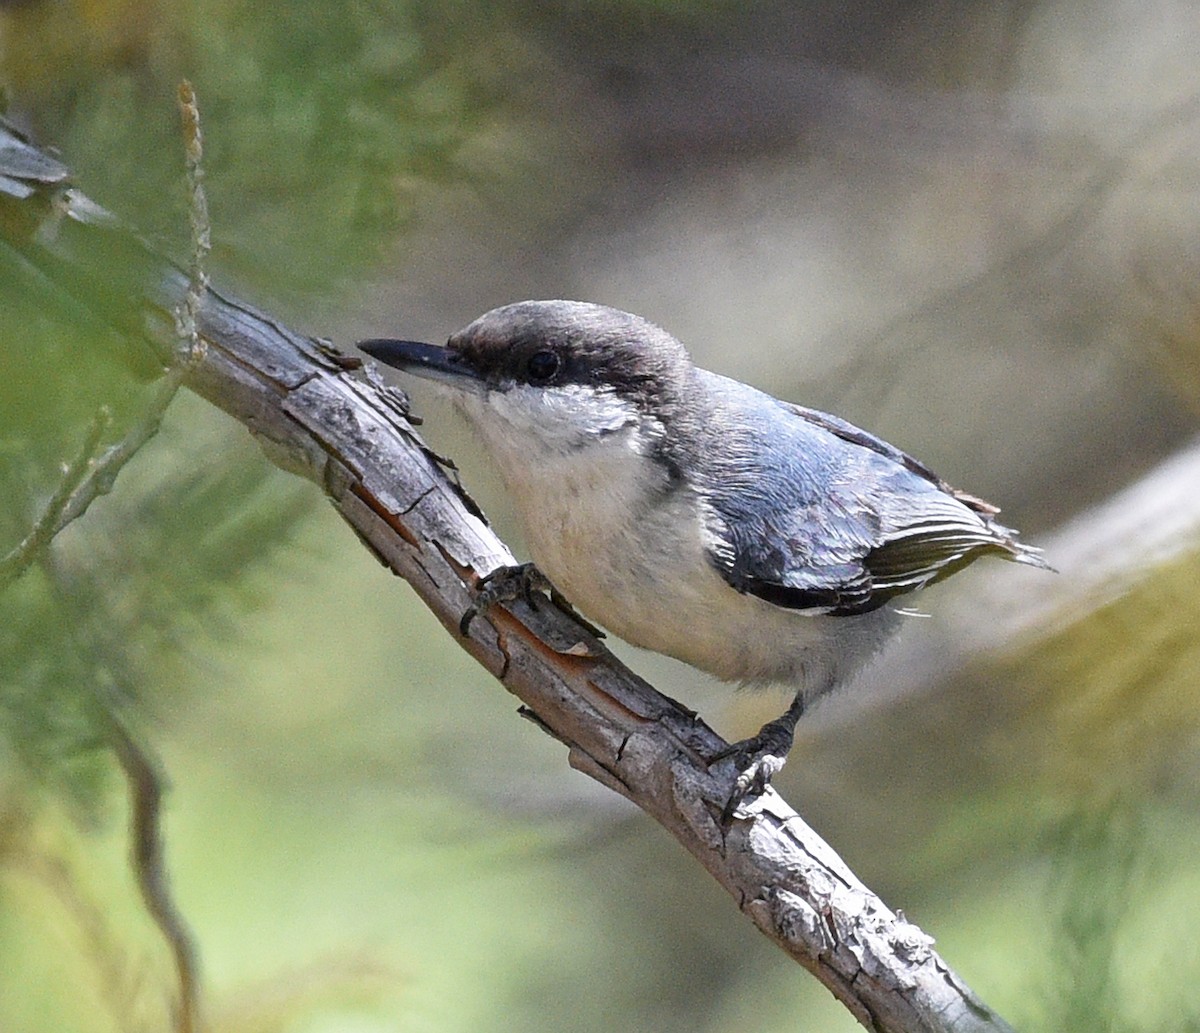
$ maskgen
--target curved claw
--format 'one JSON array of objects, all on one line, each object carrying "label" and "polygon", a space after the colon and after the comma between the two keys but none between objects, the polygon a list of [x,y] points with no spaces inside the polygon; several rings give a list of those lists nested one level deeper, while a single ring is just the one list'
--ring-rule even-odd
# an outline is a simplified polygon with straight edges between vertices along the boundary
[{"label": "curved claw", "polygon": [[771,780],[784,766],[787,757],[768,753],[764,753],[755,757],[740,771],[721,815],[721,826],[726,829],[731,825],[737,810],[746,799],[759,796],[766,790]]},{"label": "curved claw", "polygon": [[472,603],[464,612],[460,620],[459,625],[460,635],[464,638],[468,636],[470,626],[476,616],[480,615],[481,609],[476,605]]},{"label": "curved claw", "polygon": [[790,711],[778,719],[768,723],[754,736],[726,747],[711,758],[710,765],[724,759],[732,758],[738,773],[721,815],[721,827],[726,830],[734,819],[737,809],[747,798],[760,795],[766,790],[772,779],[783,767],[793,743],[795,718]]}]

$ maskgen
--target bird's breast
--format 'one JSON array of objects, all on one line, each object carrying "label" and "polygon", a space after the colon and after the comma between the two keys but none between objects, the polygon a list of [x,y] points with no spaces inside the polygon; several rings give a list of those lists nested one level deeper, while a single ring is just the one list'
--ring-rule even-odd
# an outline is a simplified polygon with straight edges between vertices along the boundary
[{"label": "bird's breast", "polygon": [[882,641],[885,610],[859,617],[819,617],[785,609],[732,589],[709,559],[709,539],[701,500],[694,486],[674,481],[633,434],[611,434],[581,449],[541,450],[529,441],[488,432],[485,437],[520,518],[531,559],[582,613],[630,643],[672,656],[725,680],[750,683],[787,682],[818,695],[854,667]]}]

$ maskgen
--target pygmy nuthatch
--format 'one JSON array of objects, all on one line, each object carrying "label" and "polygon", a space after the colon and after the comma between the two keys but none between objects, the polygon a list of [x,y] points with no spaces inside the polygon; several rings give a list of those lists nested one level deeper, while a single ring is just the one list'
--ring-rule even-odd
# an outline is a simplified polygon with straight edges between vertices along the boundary
[{"label": "pygmy nuthatch", "polygon": [[804,706],[845,679],[876,651],[901,620],[891,604],[896,598],[946,577],[985,553],[1044,567],[1040,554],[994,520],[996,507],[953,488],[921,463],[891,445],[832,415],[784,402],[743,383],[696,367],[675,337],[638,316],[598,305],[571,301],[528,301],[494,309],[451,337],[446,347],[387,339],[361,342],[361,349],[383,362],[448,386],[496,464],[522,520],[528,549],[538,569],[583,613],[634,645],[663,652],[732,682],[792,684],[797,694],[785,713],[728,750],[740,773],[724,819],[749,792],[759,792],[783,764]]}]

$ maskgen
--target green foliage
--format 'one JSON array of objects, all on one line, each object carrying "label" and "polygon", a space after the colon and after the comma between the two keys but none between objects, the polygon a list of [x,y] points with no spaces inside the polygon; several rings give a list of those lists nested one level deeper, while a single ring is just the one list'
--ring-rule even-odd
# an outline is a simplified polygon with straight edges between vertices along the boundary
[{"label": "green foliage", "polygon": [[492,103],[477,69],[489,67],[505,37],[490,32],[486,5],[424,11],[422,4],[329,4],[315,0],[274,6],[269,13],[243,0],[198,0],[154,6],[137,4],[39,5],[2,16],[9,44],[1,51],[0,74],[35,114],[38,131],[70,155],[84,189],[143,230],[181,250],[186,246],[181,147],[174,93],[181,78],[194,81],[206,130],[208,180],[214,223],[214,264],[278,296],[328,293],[371,267],[411,213],[411,186],[455,177],[454,152],[482,126]]},{"label": "green foliage", "polygon": [[1055,862],[1050,897],[1056,916],[1052,946],[1054,962],[1045,990],[1045,1027],[1082,1033],[1097,1028],[1097,1016],[1107,1016],[1106,1028],[1116,1033],[1147,1027],[1129,1025],[1119,1017],[1124,1012],[1117,954],[1123,920],[1145,890],[1137,878],[1139,861],[1145,861],[1145,833],[1138,808],[1126,802],[1112,804],[1100,812],[1076,814],[1047,838]]},{"label": "green foliage", "polygon": [[[107,715],[115,708],[141,714],[166,707],[188,686],[199,662],[223,642],[238,639],[246,615],[270,603],[269,596],[254,589],[254,571],[276,560],[315,497],[315,490],[289,480],[222,434],[203,433],[206,412],[192,402],[188,419],[194,423],[185,441],[153,441],[121,476],[118,493],[94,504],[86,516],[61,534],[39,565],[10,587],[0,602],[5,618],[0,624],[0,734],[27,774],[82,806],[84,814],[95,814],[108,763],[96,750],[107,744]],[[4,483],[8,498],[28,497],[27,511],[40,499],[33,485],[8,468]],[[208,462],[200,449],[204,444],[223,453],[220,463]]]},{"label": "green foliage", "polygon": [[[193,400],[185,437],[172,430],[152,441],[120,476],[115,493],[94,503],[85,516],[65,530],[24,576],[0,593],[0,735],[6,767],[75,802],[80,815],[96,817],[105,784],[106,761],[98,749],[107,743],[109,712],[152,700],[161,707],[186,680],[190,644],[233,634],[238,622],[224,618],[232,608],[252,609],[257,601],[244,595],[248,576],[286,540],[316,494],[272,470],[245,439],[245,434]],[[115,442],[140,418],[152,388],[129,372],[155,367],[144,348],[112,331],[78,296],[35,271],[15,251],[0,247],[0,443],[0,554],[5,554],[32,531],[62,480],[64,465],[80,458],[99,412],[110,414],[101,450]],[[203,453],[206,446],[221,457],[218,463]]]}]

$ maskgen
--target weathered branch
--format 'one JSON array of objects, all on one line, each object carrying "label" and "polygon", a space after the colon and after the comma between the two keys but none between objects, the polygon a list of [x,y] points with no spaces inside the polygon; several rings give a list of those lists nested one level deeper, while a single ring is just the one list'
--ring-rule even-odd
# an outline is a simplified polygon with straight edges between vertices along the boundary
[{"label": "weathered branch", "polygon": [[[517,602],[473,622],[467,639],[456,631],[478,577],[514,559],[416,436],[402,394],[354,371],[360,364],[211,289],[198,313],[198,331],[207,347],[189,373],[187,385],[246,425],[279,465],[318,482],[367,547],[410,585],[462,646],[515,694],[541,725],[568,746],[570,763],[630,799],[671,832],[729,892],[758,928],[818,977],[867,1028],[878,1031],[982,1033],[1009,1030],[939,958],[928,935],[886,907],[772,790],[723,833],[716,819],[734,776],[728,764],[705,764],[725,743],[692,713],[665,697],[620,664],[584,629],[556,608]],[[173,315],[187,293],[188,277],[72,188],[66,168],[0,124],[0,238],[108,326],[143,340],[163,365],[178,346]]]}]

